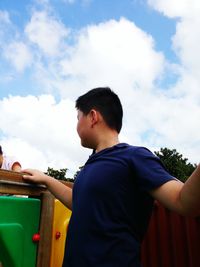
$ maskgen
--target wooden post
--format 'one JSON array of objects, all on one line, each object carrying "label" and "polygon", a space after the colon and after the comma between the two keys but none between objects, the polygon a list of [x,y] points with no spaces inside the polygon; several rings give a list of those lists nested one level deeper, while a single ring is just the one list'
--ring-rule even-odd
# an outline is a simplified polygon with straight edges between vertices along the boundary
[{"label": "wooden post", "polygon": [[51,252],[52,238],[53,221],[54,205],[54,198],[52,194],[48,192],[46,192],[42,194],[42,205],[40,223],[40,239],[38,249],[37,263],[37,267],[51,266],[50,265]]}]

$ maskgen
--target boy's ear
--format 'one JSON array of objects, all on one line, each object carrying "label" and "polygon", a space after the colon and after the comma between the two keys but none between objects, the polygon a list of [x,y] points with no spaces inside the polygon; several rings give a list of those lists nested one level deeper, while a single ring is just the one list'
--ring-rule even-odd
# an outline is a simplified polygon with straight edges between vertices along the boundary
[{"label": "boy's ear", "polygon": [[91,124],[92,128],[99,120],[99,114],[100,116],[99,112],[94,109],[93,108],[90,112]]}]

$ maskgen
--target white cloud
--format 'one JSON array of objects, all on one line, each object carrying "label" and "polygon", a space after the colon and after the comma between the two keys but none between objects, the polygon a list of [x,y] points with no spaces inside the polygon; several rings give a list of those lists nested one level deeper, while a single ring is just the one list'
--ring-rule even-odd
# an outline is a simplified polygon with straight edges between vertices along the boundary
[{"label": "white cloud", "polygon": [[77,0],[63,0],[64,3],[74,4],[76,1]]},{"label": "white cloud", "polygon": [[10,22],[9,13],[6,11],[4,11],[0,10],[0,21],[1,25],[4,24],[10,24]]},{"label": "white cloud", "polygon": [[[169,71],[173,71],[174,66],[167,62],[163,54],[155,50],[154,41],[151,36],[140,29],[132,22],[124,18],[118,21],[112,20],[96,25],[91,25],[78,32],[72,32],[70,36],[66,27],[59,21],[45,12],[34,12],[30,21],[25,28],[25,33],[29,41],[27,45],[32,51],[34,58],[34,74],[43,92],[49,91],[64,98],[57,104],[54,98],[48,95],[20,97],[9,97],[0,101],[0,118],[1,124],[0,128],[4,135],[3,143],[12,153],[12,147],[19,151],[21,146],[20,156],[26,167],[35,167],[44,169],[48,166],[57,168],[64,167],[76,168],[85,161],[90,152],[80,148],[80,142],[75,130],[76,126],[76,116],[74,106],[74,99],[87,90],[99,86],[111,86],[119,95],[124,106],[124,126],[121,136],[121,141],[126,141],[136,145],[145,145],[153,150],[157,150],[162,146],[175,148],[192,162],[199,162],[198,152],[200,148],[200,141],[199,137],[200,127],[198,123],[200,115],[199,110],[200,100],[199,79],[200,60],[198,51],[199,35],[199,16],[191,15],[194,10],[188,6],[188,1],[154,1],[148,1],[155,9],[172,18],[178,18],[176,32],[172,40],[173,47],[180,61],[180,65],[176,66],[180,72],[177,83],[167,90],[161,90],[155,86],[155,81],[164,75],[167,67]],[[69,48],[68,38],[74,36],[73,42]],[[23,70],[29,61],[25,60],[21,67]],[[189,1],[195,5],[199,3]],[[48,56],[48,60],[42,60]]]},{"label": "white cloud", "polygon": [[177,0],[179,1],[165,0],[158,1],[156,0],[148,0],[149,4],[154,8],[159,11],[163,13],[167,16],[171,18],[178,18],[176,26],[176,32],[172,39],[172,47],[177,55],[179,59],[180,63],[180,75],[179,79],[177,83],[172,90],[175,96],[187,97],[188,100],[196,102],[200,95],[200,91],[199,87],[200,81],[200,57],[199,52],[200,32],[200,2],[197,0]]},{"label": "white cloud", "polygon": [[[40,55],[39,60],[35,60],[36,79],[40,85],[48,92],[59,92],[64,97],[75,97],[86,90],[98,86],[109,85],[124,92],[122,88],[126,87],[128,91],[132,88],[147,90],[151,89],[156,78],[163,73],[165,66],[165,60],[163,54],[159,53],[154,50],[154,41],[151,36],[142,31],[131,22],[123,18],[119,21],[112,20],[98,25],[92,25],[85,28],[78,32],[73,32],[74,43],[70,47],[66,45],[62,53],[62,57],[57,56],[52,59],[50,58],[47,66],[46,61],[42,62],[43,50]],[[49,22],[45,27],[47,33],[52,30]],[[47,22],[52,19],[46,17]]]},{"label": "white cloud", "polygon": [[45,7],[45,6],[49,6],[49,0],[35,0],[35,2]]},{"label": "white cloud", "polygon": [[191,71],[194,76],[199,76],[199,67],[200,57],[199,52],[200,32],[200,2],[197,0],[180,0],[176,1],[170,0],[149,0],[150,5],[154,8],[162,12],[167,16],[174,18],[180,18],[177,21],[176,32],[173,38],[173,46],[174,50],[177,54],[181,62],[182,67],[186,68],[186,72]]},{"label": "white cloud", "polygon": [[[10,31],[10,29],[12,25],[10,19],[9,13],[6,11],[4,11],[0,10],[0,49],[3,45],[4,41],[4,38],[7,42],[7,38],[5,38],[6,35],[6,31]],[[2,55],[2,52],[0,51],[1,53]]]},{"label": "white cloud", "polygon": [[182,19],[178,24],[177,22],[177,30],[175,35],[173,38],[173,46],[175,51],[178,55],[180,58],[183,67],[187,68],[187,71],[192,71],[194,75],[198,77],[200,73],[199,71],[199,67],[200,57],[199,52],[200,32],[200,16],[195,17],[195,15],[192,19],[188,19],[186,18]]},{"label": "white cloud", "polygon": [[[92,87],[99,85],[110,85],[118,88],[120,87],[134,87],[148,89],[152,87],[154,81],[162,72],[165,64],[163,55],[161,53],[155,52],[153,39],[148,35],[135,26],[135,24],[123,18],[119,21],[112,20],[95,26],[90,26],[82,30],[77,38],[77,42],[70,54],[66,58],[61,61],[62,75],[68,75],[65,86],[66,89],[68,83],[70,88],[79,84],[79,88],[84,85],[86,89]],[[63,88],[63,94],[65,89]]]},{"label": "white cloud", "polygon": [[196,153],[200,147],[200,141],[199,137],[200,127],[198,124],[200,99],[200,62],[199,49],[198,45],[200,41],[200,2],[197,0],[180,0],[176,1],[168,0],[148,0],[149,3],[152,7],[161,12],[168,17],[177,19],[176,32],[172,39],[172,46],[179,59],[180,63],[179,69],[180,73],[178,81],[170,90],[170,96],[176,97],[172,99],[167,99],[167,106],[169,106],[169,110],[172,109],[171,113],[168,117],[168,123],[163,123],[163,131],[166,131],[166,135],[165,139],[168,144],[172,143],[176,147],[184,150],[184,152],[190,156],[190,158],[197,162],[199,161],[198,153]]},{"label": "white cloud", "polygon": [[200,41],[200,2],[197,0],[180,0],[175,2],[171,0],[159,1],[152,0],[148,1],[153,5],[152,6],[167,15],[173,18],[179,17],[180,18],[177,22],[176,33],[173,39],[173,46],[180,59],[182,62],[182,64],[188,68],[192,68],[192,70],[199,69],[199,65],[200,57],[199,52],[199,47],[198,45]]},{"label": "white cloud", "polygon": [[31,52],[26,44],[22,42],[18,42],[14,41],[4,48],[4,55],[7,59],[16,69],[16,70],[21,72],[22,71],[27,67],[31,65],[32,61],[32,57]]},{"label": "white cloud", "polygon": [[[83,5],[87,6],[94,0],[80,0],[80,1]],[[63,2],[69,4],[73,4],[77,2],[77,0],[62,0]]]},{"label": "white cloud", "polygon": [[169,0],[148,0],[148,3],[157,10],[163,13],[163,14],[172,18],[179,17],[190,17],[194,15],[195,17],[198,13],[199,15],[200,8],[200,4],[199,0],[175,0],[177,1]]},{"label": "white cloud", "polygon": [[80,161],[82,163],[87,159],[88,151],[82,150],[82,152],[77,153],[80,146],[80,142],[76,130],[76,113],[74,105],[72,101],[66,99],[56,103],[53,97],[49,95],[43,95],[37,98],[32,96],[22,97],[11,97],[3,99],[0,103],[0,113],[1,129],[4,136],[8,136],[8,138],[4,138],[2,146],[6,145],[9,154],[17,155],[20,159],[24,167],[36,167],[40,169],[46,170],[48,166],[56,168],[64,168],[66,167],[74,171],[78,169]]},{"label": "white cloud", "polygon": [[57,20],[46,13],[46,11],[35,11],[32,16],[30,22],[26,25],[25,32],[30,41],[39,47],[42,51],[42,52],[48,56],[52,56],[59,55],[62,45],[63,39],[67,37],[68,33],[68,31],[62,23],[58,21]]}]

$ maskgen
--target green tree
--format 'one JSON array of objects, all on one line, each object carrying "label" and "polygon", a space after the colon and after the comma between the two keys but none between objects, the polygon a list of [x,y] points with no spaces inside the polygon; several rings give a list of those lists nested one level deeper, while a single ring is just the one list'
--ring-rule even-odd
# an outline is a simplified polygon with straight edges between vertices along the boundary
[{"label": "green tree", "polygon": [[188,159],[187,158],[183,158],[183,155],[178,153],[175,149],[161,148],[160,151],[155,152],[155,154],[159,157],[166,168],[169,172],[170,174],[184,182],[187,180],[187,179],[195,169],[198,166],[195,164],[188,163]]},{"label": "green tree", "polygon": [[59,169],[61,170],[56,170],[52,168],[48,167],[46,174],[55,178],[59,180],[61,180],[73,182],[75,180],[71,178],[66,178],[66,174],[68,169],[67,168]]}]

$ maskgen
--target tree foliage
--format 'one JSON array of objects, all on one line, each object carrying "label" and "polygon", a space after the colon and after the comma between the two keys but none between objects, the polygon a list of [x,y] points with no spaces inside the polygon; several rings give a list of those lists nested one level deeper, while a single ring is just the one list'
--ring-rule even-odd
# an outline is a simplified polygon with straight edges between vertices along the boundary
[{"label": "tree foliage", "polygon": [[66,178],[66,174],[68,169],[67,168],[59,169],[61,170],[56,170],[52,168],[48,167],[46,174],[55,178],[55,179],[67,181],[73,182],[75,180],[71,178]]},{"label": "tree foliage", "polygon": [[187,179],[192,173],[197,166],[198,165],[189,163],[187,158],[183,158],[183,155],[178,153],[175,149],[161,148],[160,151],[154,153],[161,159],[161,160],[164,165],[170,174],[182,181],[185,182]]}]

